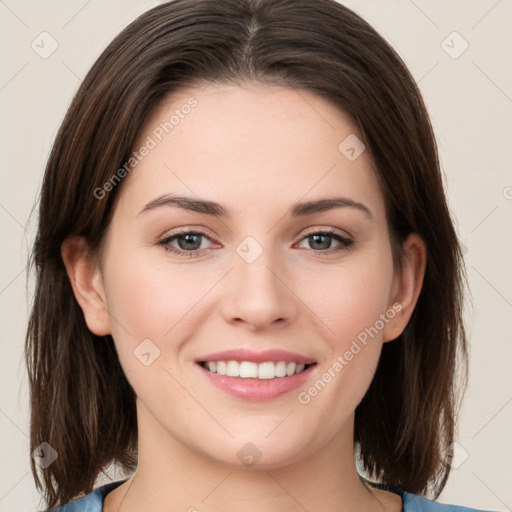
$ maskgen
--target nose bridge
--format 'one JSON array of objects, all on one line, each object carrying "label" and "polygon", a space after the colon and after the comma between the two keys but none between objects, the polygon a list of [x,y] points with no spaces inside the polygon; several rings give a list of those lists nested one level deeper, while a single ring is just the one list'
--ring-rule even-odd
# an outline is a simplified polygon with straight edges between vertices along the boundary
[{"label": "nose bridge", "polygon": [[231,321],[235,319],[244,321],[256,328],[262,328],[278,320],[282,321],[288,321],[296,315],[297,304],[293,294],[287,285],[283,262],[279,258],[279,251],[274,251],[272,247],[265,247],[253,237],[247,236],[236,248],[236,257],[233,271],[231,273],[229,295],[224,312],[227,320]]}]

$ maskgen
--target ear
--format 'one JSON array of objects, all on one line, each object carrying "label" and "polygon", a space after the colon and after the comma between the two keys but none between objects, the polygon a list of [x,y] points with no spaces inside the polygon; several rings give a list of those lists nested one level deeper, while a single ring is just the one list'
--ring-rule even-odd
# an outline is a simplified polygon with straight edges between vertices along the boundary
[{"label": "ear", "polygon": [[103,285],[103,279],[97,258],[89,249],[84,237],[70,237],[61,244],[61,253],[74,294],[83,312],[87,326],[92,333],[100,336],[110,334],[110,320]]},{"label": "ear", "polygon": [[385,326],[383,332],[383,342],[394,340],[403,332],[414,310],[422,287],[426,265],[426,245],[420,236],[415,233],[411,233],[403,244],[404,252],[404,262],[402,271],[395,274],[388,307],[388,311],[394,310],[395,315]]}]

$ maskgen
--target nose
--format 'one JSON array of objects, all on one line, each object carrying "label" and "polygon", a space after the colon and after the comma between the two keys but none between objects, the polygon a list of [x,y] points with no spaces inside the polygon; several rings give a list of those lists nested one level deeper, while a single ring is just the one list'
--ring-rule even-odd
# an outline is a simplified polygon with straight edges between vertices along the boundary
[{"label": "nose", "polygon": [[243,324],[249,329],[255,332],[277,327],[281,328],[297,319],[300,301],[293,291],[290,274],[283,269],[283,265],[279,265],[275,258],[271,258],[270,251],[264,251],[253,262],[246,261],[242,258],[235,259],[235,264],[227,279],[225,294],[222,309],[223,316],[226,321],[233,324]]}]

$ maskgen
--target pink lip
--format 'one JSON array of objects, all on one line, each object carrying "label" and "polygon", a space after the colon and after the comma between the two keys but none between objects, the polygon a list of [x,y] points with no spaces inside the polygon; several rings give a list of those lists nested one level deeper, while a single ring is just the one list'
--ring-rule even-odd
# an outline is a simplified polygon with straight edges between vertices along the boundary
[{"label": "pink lip", "polygon": [[305,364],[311,364],[316,361],[305,357],[298,354],[282,350],[267,350],[260,352],[255,352],[248,349],[232,349],[205,355],[195,359],[196,362],[212,361],[227,361],[231,360],[240,361],[248,361],[257,363],[270,362],[268,361],[279,362],[277,361],[293,362]]},{"label": "pink lip", "polygon": [[[287,377],[277,377],[273,379],[265,380],[261,380],[254,378],[229,377],[224,375],[219,375],[208,370],[197,364],[197,368],[206,376],[213,385],[233,396],[248,401],[262,401],[274,399],[302,385],[310,376],[312,371],[314,371],[316,364],[308,367],[303,372]],[[286,359],[278,358],[281,361]],[[216,359],[207,359],[211,361]],[[217,360],[225,360],[221,358]],[[249,360],[245,358],[241,360]]]}]

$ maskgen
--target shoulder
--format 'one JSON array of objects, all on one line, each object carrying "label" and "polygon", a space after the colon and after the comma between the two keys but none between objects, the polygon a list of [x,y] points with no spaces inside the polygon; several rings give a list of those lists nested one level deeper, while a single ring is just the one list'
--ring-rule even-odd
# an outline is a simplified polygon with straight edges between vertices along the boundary
[{"label": "shoulder", "polygon": [[55,509],[48,509],[44,512],[102,512],[103,505],[106,495],[124,482],[125,480],[112,482],[99,487],[89,494],[80,498],[74,500]]},{"label": "shoulder", "polygon": [[492,512],[490,511],[483,511],[479,509],[470,508],[462,506],[440,503],[418,495],[409,493],[405,491],[402,491],[403,508],[402,512]]},{"label": "shoulder", "polygon": [[419,495],[410,493],[404,490],[403,488],[384,483],[373,482],[366,478],[362,478],[364,482],[378,489],[381,489],[396,493],[402,498],[403,507],[401,512],[496,512],[494,511],[490,511],[471,508],[456,505],[440,503]]}]

